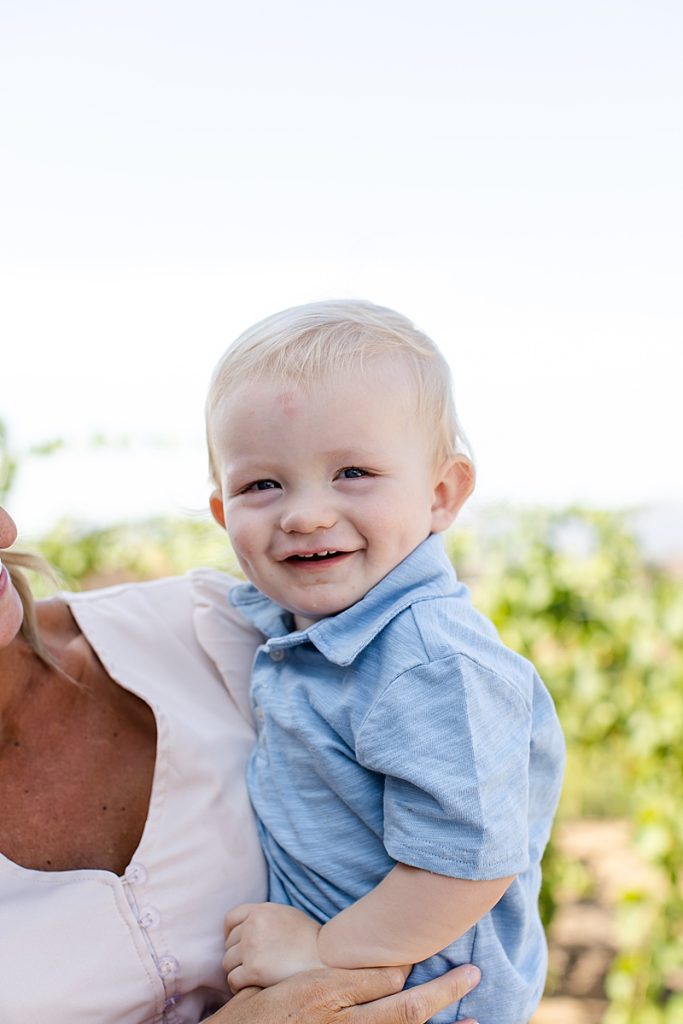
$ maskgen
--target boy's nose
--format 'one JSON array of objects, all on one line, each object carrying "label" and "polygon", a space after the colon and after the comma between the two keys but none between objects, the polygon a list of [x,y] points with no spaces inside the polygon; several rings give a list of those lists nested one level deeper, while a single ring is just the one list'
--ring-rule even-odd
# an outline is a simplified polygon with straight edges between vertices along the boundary
[{"label": "boy's nose", "polygon": [[287,533],[311,534],[319,530],[332,528],[336,521],[336,515],[329,503],[309,495],[288,502],[283,512],[280,523],[282,530]]}]

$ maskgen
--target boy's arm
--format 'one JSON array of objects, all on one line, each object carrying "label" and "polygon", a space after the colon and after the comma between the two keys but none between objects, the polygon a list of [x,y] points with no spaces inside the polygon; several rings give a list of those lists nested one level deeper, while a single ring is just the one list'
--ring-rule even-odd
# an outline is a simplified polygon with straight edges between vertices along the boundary
[{"label": "boy's arm", "polygon": [[223,962],[233,992],[249,985],[271,985],[294,973],[320,966],[353,968],[413,964],[431,956],[459,937],[496,904],[512,880],[508,878],[480,881],[451,878],[398,864],[375,889],[321,927],[297,909],[273,904],[245,905],[236,908],[226,916],[226,954]]},{"label": "boy's arm", "polygon": [[321,959],[326,965],[340,967],[388,966],[417,963],[438,952],[466,932],[498,902],[512,881],[512,877],[492,880],[467,880],[435,874],[399,863],[377,887],[329,921],[319,931],[317,945]]}]

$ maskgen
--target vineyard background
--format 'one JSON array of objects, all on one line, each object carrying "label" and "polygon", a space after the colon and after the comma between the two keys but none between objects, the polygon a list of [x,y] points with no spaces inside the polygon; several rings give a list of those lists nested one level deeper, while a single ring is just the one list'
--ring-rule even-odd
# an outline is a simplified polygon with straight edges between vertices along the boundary
[{"label": "vineyard background", "polygon": [[[553,694],[567,739],[568,755],[566,782],[555,832],[546,857],[542,907],[551,939],[551,967],[546,998],[533,1024],[683,1024],[683,768],[681,750],[683,730],[683,605],[680,580],[674,568],[649,564],[637,544],[628,515],[579,509],[518,511],[498,507],[481,516],[475,528],[455,530],[446,540],[458,574],[470,584],[476,604],[495,621],[505,642],[534,661]],[[32,542],[54,565],[64,586],[79,589],[179,573],[199,564],[237,571],[223,536],[208,519],[157,519],[93,530],[65,521]],[[0,494],[9,492],[15,467],[0,433]]]}]

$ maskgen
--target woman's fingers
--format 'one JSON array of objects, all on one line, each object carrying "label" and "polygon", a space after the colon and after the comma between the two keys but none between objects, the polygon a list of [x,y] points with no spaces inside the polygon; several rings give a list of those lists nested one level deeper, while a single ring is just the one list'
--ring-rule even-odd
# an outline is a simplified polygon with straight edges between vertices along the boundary
[{"label": "woman's fingers", "polygon": [[[344,1021],[350,1024],[423,1024],[445,1007],[460,1000],[479,983],[480,971],[474,965],[462,965],[429,982],[361,1006],[356,1006],[348,1010]],[[468,1024],[465,1020],[460,1024]],[[469,1024],[476,1024],[470,1020]]]},{"label": "woman's fingers", "polygon": [[[302,973],[262,991],[244,986],[246,980],[238,974],[228,980],[243,991],[210,1018],[212,1024],[342,1024],[422,1024],[441,1009],[463,997],[479,980],[479,971],[466,964],[433,981],[405,992],[400,992],[407,972],[399,968],[380,968],[351,970],[323,969]],[[459,1024],[477,1024],[470,1019]]]},{"label": "woman's fingers", "polygon": [[385,967],[381,968],[363,968],[350,970],[330,968],[326,969],[324,975],[317,972],[311,972],[311,978],[320,978],[321,995],[325,993],[325,987],[329,988],[330,1000],[331,1005],[351,1008],[374,1001],[401,991],[410,972],[410,967]]}]

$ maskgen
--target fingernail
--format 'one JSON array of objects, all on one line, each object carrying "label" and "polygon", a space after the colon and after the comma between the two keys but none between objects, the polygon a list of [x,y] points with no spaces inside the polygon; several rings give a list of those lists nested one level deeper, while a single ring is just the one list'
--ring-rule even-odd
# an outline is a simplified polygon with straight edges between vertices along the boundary
[{"label": "fingernail", "polygon": [[[472,988],[478,983],[481,977],[481,973],[477,967],[473,965],[467,966],[466,975],[469,986]],[[478,1024],[475,1021],[474,1024]]]}]

